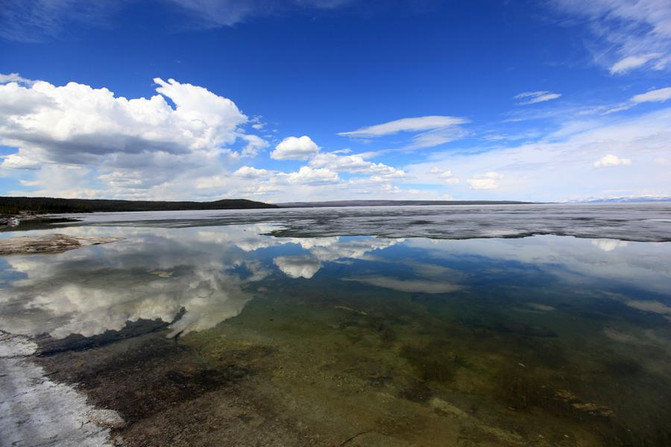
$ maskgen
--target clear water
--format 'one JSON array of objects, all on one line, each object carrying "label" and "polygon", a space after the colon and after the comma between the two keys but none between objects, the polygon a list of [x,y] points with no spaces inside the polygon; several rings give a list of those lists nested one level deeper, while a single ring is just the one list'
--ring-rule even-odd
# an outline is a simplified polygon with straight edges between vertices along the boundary
[{"label": "clear water", "polygon": [[[585,206],[553,209],[554,220],[537,209],[472,207],[463,210],[400,208],[239,212],[98,214],[87,216],[84,223],[51,231],[75,235],[122,236],[123,241],[50,255],[0,257],[0,330],[34,337],[42,349],[38,361],[59,380],[78,384],[95,404],[120,411],[130,423],[119,431],[129,445],[430,445],[671,445],[671,242],[671,206],[606,208]],[[467,229],[468,214],[479,224]]]}]

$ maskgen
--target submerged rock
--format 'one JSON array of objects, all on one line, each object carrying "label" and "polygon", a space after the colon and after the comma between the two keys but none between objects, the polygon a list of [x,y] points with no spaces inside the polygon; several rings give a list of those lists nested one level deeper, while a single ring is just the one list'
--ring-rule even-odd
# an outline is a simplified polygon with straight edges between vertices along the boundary
[{"label": "submerged rock", "polygon": [[125,427],[126,423],[119,413],[113,410],[107,409],[94,409],[89,412],[89,420],[93,423],[101,427],[108,428],[120,428]]},{"label": "submerged rock", "polygon": [[57,233],[53,234],[30,236],[24,236],[2,239],[0,239],[0,255],[27,254],[36,254],[59,253],[86,246],[104,244],[121,240],[121,238],[109,237],[79,236],[71,236]]}]

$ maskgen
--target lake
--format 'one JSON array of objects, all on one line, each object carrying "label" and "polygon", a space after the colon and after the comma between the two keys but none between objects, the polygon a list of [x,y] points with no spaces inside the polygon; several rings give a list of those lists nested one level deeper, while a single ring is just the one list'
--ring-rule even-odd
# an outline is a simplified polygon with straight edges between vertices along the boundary
[{"label": "lake", "polygon": [[[0,256],[1,398],[0,445],[79,445],[178,446],[182,445],[395,446],[671,446],[671,203],[645,204],[514,205],[112,213],[76,215],[82,221],[39,231],[1,233],[2,237],[50,233],[123,238],[116,242],[54,254]],[[117,426],[94,425],[87,414],[96,408],[116,411],[124,420]]]}]

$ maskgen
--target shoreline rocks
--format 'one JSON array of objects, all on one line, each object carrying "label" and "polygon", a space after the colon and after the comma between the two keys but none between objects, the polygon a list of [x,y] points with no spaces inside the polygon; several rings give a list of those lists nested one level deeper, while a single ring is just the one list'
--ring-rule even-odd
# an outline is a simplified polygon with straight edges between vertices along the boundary
[{"label": "shoreline rocks", "polygon": [[42,254],[61,253],[70,250],[86,246],[104,244],[118,241],[123,238],[107,237],[79,236],[72,236],[56,233],[51,234],[32,236],[23,236],[0,239],[0,255],[35,254]]}]

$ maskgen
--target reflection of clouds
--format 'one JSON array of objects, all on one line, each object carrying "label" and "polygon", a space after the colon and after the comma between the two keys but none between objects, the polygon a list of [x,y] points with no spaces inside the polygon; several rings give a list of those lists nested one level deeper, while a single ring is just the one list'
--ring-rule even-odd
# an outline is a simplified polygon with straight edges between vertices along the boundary
[{"label": "reflection of clouds", "polygon": [[367,237],[365,238],[342,240],[339,238],[326,238],[332,241],[328,244],[316,244],[309,249],[313,256],[322,261],[335,261],[346,258],[353,259],[363,259],[372,251],[384,249],[403,241],[403,239],[384,239]]},{"label": "reflection of clouds", "polygon": [[593,250],[590,240],[569,237],[551,236],[535,236],[522,239],[487,239],[451,240],[409,239],[406,244],[408,247],[428,250],[431,255],[441,258],[450,258],[467,255],[507,261],[514,261],[534,265],[546,272],[553,274],[565,281],[582,282],[593,279],[602,280],[639,287],[644,290],[667,294],[671,287],[671,276],[668,271],[669,260],[671,256],[671,243],[651,243],[631,242],[626,245],[619,245],[617,250],[607,251]]},{"label": "reflection of clouds", "polygon": [[47,333],[59,339],[73,333],[91,336],[110,330],[121,330],[127,322],[142,319],[159,319],[171,322],[183,307],[186,311],[181,319],[172,325],[173,333],[203,330],[238,314],[250,298],[245,284],[261,280],[269,274],[269,267],[249,253],[264,248],[299,244],[307,253],[303,256],[278,256],[273,263],[291,278],[312,278],[324,262],[347,258],[361,258],[371,251],[391,246],[398,241],[372,238],[280,238],[262,235],[276,227],[265,224],[222,227],[162,228],[124,227],[72,227],[61,229],[64,234],[122,236],[125,240],[111,245],[82,249],[51,256],[17,256],[6,258],[12,273],[8,280],[10,287],[0,298],[0,327],[14,333],[33,335]]},{"label": "reflection of clouds", "polygon": [[525,304],[531,309],[535,311],[541,312],[545,312],[557,310],[552,306],[551,306],[539,303],[534,303],[530,302]]},{"label": "reflection of clouds", "polygon": [[461,286],[445,282],[421,279],[415,279],[401,280],[396,278],[384,276],[370,276],[366,277],[357,277],[343,278],[344,281],[350,281],[357,282],[404,292],[434,294],[453,292],[462,288]]},{"label": "reflection of clouds", "polygon": [[444,266],[433,264],[409,261],[409,262],[404,263],[413,269],[416,274],[424,278],[441,281],[449,280],[453,282],[461,280],[466,276],[463,272]]},{"label": "reflection of clouds", "polygon": [[368,237],[359,239],[342,239],[338,237],[329,237],[327,238],[312,238],[300,239],[292,238],[286,239],[278,238],[278,244],[289,243],[299,244],[303,249],[307,250],[309,254],[297,256],[282,256],[275,258],[274,262],[283,273],[292,278],[301,278],[311,279],[321,267],[323,262],[334,262],[344,259],[364,259],[370,252],[388,247],[402,241],[402,239],[381,239]]},{"label": "reflection of clouds", "polygon": [[655,301],[648,301],[630,300],[625,302],[626,305],[636,309],[641,310],[647,312],[654,313],[662,315],[671,316],[671,307],[659,302]]},{"label": "reflection of clouds", "polygon": [[[239,313],[251,296],[245,290],[245,284],[263,279],[269,272],[259,261],[249,259],[234,245],[225,241],[235,237],[235,233],[244,233],[243,228],[231,227],[203,234],[192,229],[179,229],[89,228],[68,228],[68,233],[124,234],[127,239],[113,245],[81,249],[57,255],[45,256],[17,256],[4,258],[14,272],[21,274],[22,278],[10,281],[11,288],[0,296],[0,326],[10,332],[32,335],[46,332],[59,339],[75,332],[89,337],[109,329],[119,330],[129,321],[160,318],[164,321],[171,321],[183,306],[187,313],[173,325],[173,333],[206,329]],[[216,236],[223,236],[217,242]]]},{"label": "reflection of clouds", "polygon": [[628,246],[628,242],[624,241],[609,239],[595,239],[591,241],[592,245],[593,245],[602,250],[608,252],[620,247],[624,247]]},{"label": "reflection of clouds", "polygon": [[313,277],[316,272],[320,269],[321,265],[320,261],[310,256],[281,256],[275,258],[273,261],[282,272],[291,278],[302,278],[309,279]]},{"label": "reflection of clouds", "polygon": [[[387,239],[371,237],[334,237],[296,238],[263,236],[275,226],[263,224],[237,226],[174,228],[121,227],[70,227],[57,230],[70,235],[119,236],[126,239],[113,244],[84,248],[50,256],[13,256],[2,259],[10,267],[0,272],[0,284],[9,284],[0,294],[0,328],[15,333],[31,335],[48,333],[55,337],[64,337],[73,332],[88,336],[123,327],[127,321],[158,318],[171,322],[183,306],[187,313],[172,326],[173,333],[206,329],[241,312],[250,297],[248,290],[259,288],[251,283],[262,280],[277,268],[291,278],[312,278],[324,264],[350,259],[375,259],[382,268],[387,264],[402,263],[406,280],[399,279],[385,271],[378,271],[364,278],[360,272],[351,273],[349,280],[407,292],[444,293],[456,290],[471,273],[453,270],[430,260],[480,256],[497,260],[521,262],[582,285],[586,281],[606,279],[652,291],[666,293],[671,289],[671,275],[668,270],[670,243],[624,243],[616,241],[547,236],[511,240],[507,239],[440,240],[412,239],[405,241],[405,246],[423,250],[421,258],[399,260],[390,256],[372,256],[372,252],[401,243],[404,239]],[[652,301],[630,301],[629,306],[671,317],[666,305]],[[536,306],[537,311],[547,310]]]},{"label": "reflection of clouds", "polygon": [[421,262],[406,260],[402,264],[410,268],[406,271],[414,273],[414,278],[410,279],[400,279],[381,274],[366,276],[357,276],[341,278],[345,281],[351,281],[404,292],[436,294],[453,292],[462,289],[463,286],[456,284],[466,277],[464,273],[454,269],[439,265]]}]

